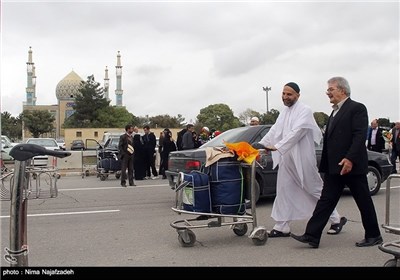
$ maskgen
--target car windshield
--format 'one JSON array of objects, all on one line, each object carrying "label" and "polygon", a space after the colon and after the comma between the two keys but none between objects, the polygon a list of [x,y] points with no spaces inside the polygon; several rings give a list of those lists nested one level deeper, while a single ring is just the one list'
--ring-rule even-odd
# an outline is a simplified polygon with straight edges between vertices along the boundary
[{"label": "car windshield", "polygon": [[[202,145],[201,147],[210,147],[225,146],[224,143],[225,142],[233,143],[245,141],[247,142],[251,139],[247,139],[252,136],[249,135],[254,135],[254,133],[250,133],[250,131],[258,130],[260,128],[255,126],[251,127],[247,126],[245,127],[241,127],[233,129],[227,131],[222,133],[216,137]],[[264,130],[261,134],[261,137],[265,135],[267,131],[268,130]],[[261,140],[261,138],[259,139],[253,139],[251,140],[257,141]]]},{"label": "car windshield", "polygon": [[34,139],[29,139],[26,143],[39,145],[41,146],[46,147],[58,147],[58,145],[56,141],[51,139],[36,138]]}]

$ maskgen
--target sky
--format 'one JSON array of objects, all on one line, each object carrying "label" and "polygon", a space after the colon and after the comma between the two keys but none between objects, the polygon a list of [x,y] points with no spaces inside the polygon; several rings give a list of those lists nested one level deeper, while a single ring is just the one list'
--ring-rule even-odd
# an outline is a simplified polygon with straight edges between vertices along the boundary
[{"label": "sky", "polygon": [[345,77],[350,82],[352,99],[365,104],[370,118],[388,118],[393,122],[400,119],[399,22],[400,1],[377,2],[357,1],[350,2],[304,1],[129,1],[6,1],[1,1],[1,112],[9,111],[14,117],[22,112],[22,105],[26,98],[28,50],[32,47],[37,79],[36,91],[37,105],[57,104],[55,92],[57,84],[73,70],[84,80],[91,75],[103,86],[106,65],[109,70],[111,105],[115,105],[117,51],[121,53],[123,104],[134,116],[182,115],[186,122],[194,122],[201,109],[213,104],[227,104],[237,117],[248,108],[265,114],[267,108],[267,95],[262,87],[270,87],[268,94],[268,108],[281,111],[284,106],[280,96],[285,83],[296,82],[300,87],[300,100],[310,106],[313,111],[329,114],[332,110],[326,92],[328,79],[335,76]]}]

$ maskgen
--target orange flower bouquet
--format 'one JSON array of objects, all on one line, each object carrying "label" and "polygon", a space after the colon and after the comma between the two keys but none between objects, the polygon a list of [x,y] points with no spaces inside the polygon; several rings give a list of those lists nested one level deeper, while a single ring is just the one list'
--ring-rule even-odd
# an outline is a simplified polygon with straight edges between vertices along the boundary
[{"label": "orange flower bouquet", "polygon": [[390,142],[391,141],[393,136],[391,132],[386,130],[385,129],[382,133],[382,135],[384,139],[386,142]]},{"label": "orange flower bouquet", "polygon": [[250,164],[259,156],[259,150],[252,147],[249,143],[245,142],[230,143],[224,142],[224,143],[228,149],[234,151],[238,157],[239,162],[240,161],[242,160]]}]

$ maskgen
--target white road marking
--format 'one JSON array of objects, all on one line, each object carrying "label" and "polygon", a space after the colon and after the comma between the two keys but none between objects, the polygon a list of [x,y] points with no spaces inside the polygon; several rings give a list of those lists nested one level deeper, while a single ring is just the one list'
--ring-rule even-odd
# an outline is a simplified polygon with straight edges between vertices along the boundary
[{"label": "white road marking", "polygon": [[[107,213],[118,212],[121,210],[117,209],[115,210],[105,210],[91,211],[73,212],[68,212],[52,213],[34,214],[29,214],[26,216],[30,217],[49,216],[54,216],[71,215],[88,214]],[[8,218],[11,216],[0,216],[0,218]]]},{"label": "white road marking", "polygon": [[160,185],[148,185],[134,186],[120,187],[122,186],[105,187],[87,188],[80,188],[66,189],[62,189],[58,188],[58,190],[59,192],[70,191],[91,190],[97,190],[116,189],[129,189],[140,188],[155,187],[159,187],[164,186],[162,187],[167,187],[170,185],[164,184]]}]

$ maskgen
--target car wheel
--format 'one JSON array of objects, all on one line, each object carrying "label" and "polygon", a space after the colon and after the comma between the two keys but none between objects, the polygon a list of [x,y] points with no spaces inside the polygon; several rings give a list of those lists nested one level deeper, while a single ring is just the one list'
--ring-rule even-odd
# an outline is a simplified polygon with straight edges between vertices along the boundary
[{"label": "car wheel", "polygon": [[379,172],[376,168],[372,166],[368,166],[368,171],[367,176],[368,186],[370,193],[371,196],[375,195],[380,190],[381,184],[381,176]]}]

